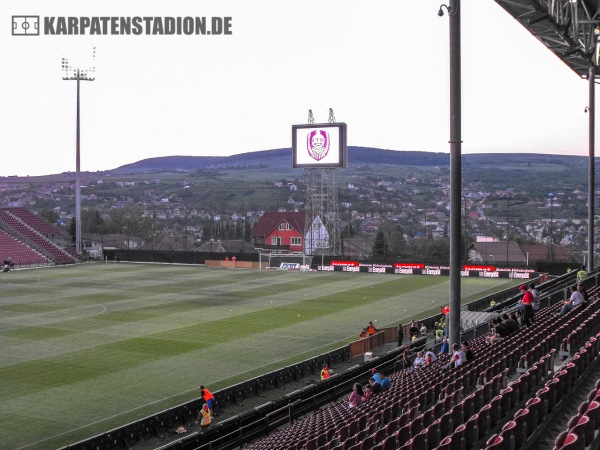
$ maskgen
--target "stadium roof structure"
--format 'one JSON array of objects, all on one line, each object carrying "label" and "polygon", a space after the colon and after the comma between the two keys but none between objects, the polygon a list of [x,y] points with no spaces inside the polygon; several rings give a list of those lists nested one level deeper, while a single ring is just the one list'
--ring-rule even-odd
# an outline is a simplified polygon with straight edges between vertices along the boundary
[{"label": "stadium roof structure", "polygon": [[590,67],[598,65],[600,45],[600,0],[494,0],[510,14],[568,66],[582,78],[588,78]]}]

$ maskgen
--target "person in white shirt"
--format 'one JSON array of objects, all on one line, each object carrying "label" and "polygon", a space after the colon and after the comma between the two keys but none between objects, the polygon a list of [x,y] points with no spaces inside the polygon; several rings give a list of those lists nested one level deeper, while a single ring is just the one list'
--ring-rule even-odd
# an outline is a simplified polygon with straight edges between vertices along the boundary
[{"label": "person in white shirt", "polygon": [[424,355],[422,351],[421,351],[419,352],[418,352],[413,364],[414,367],[421,367],[425,365],[425,359]]},{"label": "person in white shirt", "polygon": [[558,316],[563,316],[569,312],[575,307],[585,303],[585,300],[582,294],[578,291],[576,286],[571,286],[571,297],[567,300],[563,301],[563,306]]},{"label": "person in white shirt", "polygon": [[466,362],[466,356],[464,352],[460,348],[459,344],[456,343],[452,345],[453,353],[450,362],[451,367],[457,367]]}]

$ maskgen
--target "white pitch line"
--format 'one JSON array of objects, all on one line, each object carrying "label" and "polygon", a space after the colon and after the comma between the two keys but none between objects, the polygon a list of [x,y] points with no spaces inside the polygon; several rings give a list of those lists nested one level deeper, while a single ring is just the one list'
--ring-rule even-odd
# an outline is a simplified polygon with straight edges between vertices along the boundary
[{"label": "white pitch line", "polygon": [[[28,448],[59,437],[103,422],[109,420],[111,420],[120,416],[134,412],[138,410],[188,393],[199,390],[199,386],[173,395],[160,399],[151,402],[126,411],[121,412],[85,425],[80,426],[38,441],[15,449],[15,450],[19,450]],[[234,373],[230,378],[241,375],[248,372],[257,370],[263,367],[269,366],[288,359],[289,358],[282,358],[254,368],[250,370]]]},{"label": "white pitch line", "polygon": [[[67,321],[78,319],[93,317],[102,314],[107,311],[107,306],[100,304],[94,304],[90,305],[82,306],[76,309],[81,309],[99,306],[104,309],[97,312],[90,314],[86,315],[72,316],[74,315],[56,317],[55,319],[49,319],[44,321],[40,321],[32,323],[23,323],[18,321],[18,319],[25,316],[20,316],[3,320],[2,323],[14,325],[29,326],[36,326],[50,324]],[[41,313],[37,315],[40,319],[45,317],[52,316],[61,312],[57,311],[53,313]]]}]

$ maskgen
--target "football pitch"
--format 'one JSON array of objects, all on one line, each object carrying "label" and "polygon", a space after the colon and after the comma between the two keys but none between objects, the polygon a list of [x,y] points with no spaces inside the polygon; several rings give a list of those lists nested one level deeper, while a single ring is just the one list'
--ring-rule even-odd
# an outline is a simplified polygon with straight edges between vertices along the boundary
[{"label": "football pitch", "polygon": [[[435,314],[448,301],[449,277],[410,276],[332,272],[301,272],[222,269],[188,266],[112,263],[96,263],[1,273],[0,281],[0,449],[48,449],[66,445],[196,398],[201,383],[214,391],[339,347],[357,338],[360,330],[371,320],[380,328]],[[512,280],[465,278],[462,282],[462,299],[466,302],[514,285]]]}]

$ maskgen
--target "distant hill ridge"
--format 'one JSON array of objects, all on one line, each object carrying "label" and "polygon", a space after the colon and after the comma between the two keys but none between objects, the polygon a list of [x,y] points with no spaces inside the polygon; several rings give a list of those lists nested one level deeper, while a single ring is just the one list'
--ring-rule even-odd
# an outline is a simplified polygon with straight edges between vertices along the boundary
[{"label": "distant hill ridge", "polygon": [[[113,171],[121,173],[147,171],[173,171],[179,169],[200,170],[223,167],[242,166],[262,166],[266,167],[283,166],[291,166],[291,148],[275,149],[251,152],[222,157],[216,156],[168,156],[144,159],[134,163],[118,167]],[[410,166],[449,166],[449,154],[441,152],[409,151],[390,150],[366,147],[348,146],[348,160],[350,165],[379,164]],[[588,158],[584,156],[558,155],[526,153],[482,153],[462,155],[463,165],[489,165],[542,163],[566,165],[586,163]]]}]

